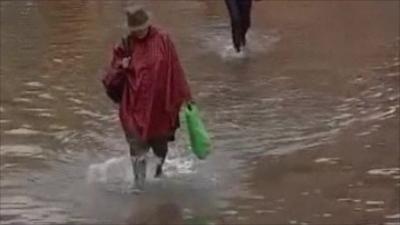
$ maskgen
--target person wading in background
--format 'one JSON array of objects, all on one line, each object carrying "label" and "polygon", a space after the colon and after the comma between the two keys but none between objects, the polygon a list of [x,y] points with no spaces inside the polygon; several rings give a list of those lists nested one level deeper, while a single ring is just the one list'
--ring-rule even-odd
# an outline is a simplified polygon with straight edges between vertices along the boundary
[{"label": "person wading in background", "polygon": [[251,25],[251,16],[252,0],[225,0],[226,5],[228,9],[231,22],[232,38],[234,47],[237,53],[241,51],[242,47],[246,46],[246,35]]}]

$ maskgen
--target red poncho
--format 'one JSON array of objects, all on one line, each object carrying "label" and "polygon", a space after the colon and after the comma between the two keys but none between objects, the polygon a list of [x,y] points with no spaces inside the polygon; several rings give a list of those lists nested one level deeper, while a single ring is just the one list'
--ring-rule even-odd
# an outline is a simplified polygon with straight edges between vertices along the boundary
[{"label": "red poncho", "polygon": [[191,94],[174,46],[168,34],[151,26],[146,37],[142,39],[129,38],[130,48],[133,52],[128,54],[131,58],[129,69],[123,69],[121,65],[122,58],[126,57],[126,48],[120,44],[114,48],[112,62],[103,80],[103,82],[108,94],[115,102],[119,103],[119,114],[121,123],[124,130],[127,134],[136,135],[143,141],[149,141],[160,138],[165,138],[171,135],[177,127],[178,119],[180,108],[184,102],[191,100]]}]

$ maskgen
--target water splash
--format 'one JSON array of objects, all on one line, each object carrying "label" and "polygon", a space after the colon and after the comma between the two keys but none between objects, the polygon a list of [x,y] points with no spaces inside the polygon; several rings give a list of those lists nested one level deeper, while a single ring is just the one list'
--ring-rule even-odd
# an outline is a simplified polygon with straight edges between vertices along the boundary
[{"label": "water splash", "polygon": [[[134,178],[133,177],[132,166],[130,157],[126,156],[119,157],[115,157],[108,159],[104,162],[90,165],[88,169],[86,179],[89,184],[99,184],[106,187],[111,188],[120,188],[124,189],[128,188],[132,186]],[[194,159],[190,157],[178,157],[176,158],[167,158],[164,167],[164,173],[167,177],[171,177],[195,173]],[[153,177],[155,171],[157,160],[155,157],[151,157],[147,156],[147,182],[153,182],[158,179]]]}]

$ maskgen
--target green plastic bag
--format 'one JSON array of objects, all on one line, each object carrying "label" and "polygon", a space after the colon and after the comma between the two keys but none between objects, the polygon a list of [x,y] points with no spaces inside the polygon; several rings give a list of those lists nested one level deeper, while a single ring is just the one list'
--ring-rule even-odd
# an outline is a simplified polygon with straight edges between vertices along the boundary
[{"label": "green plastic bag", "polygon": [[211,145],[209,136],[202,121],[200,117],[199,111],[197,106],[193,104],[188,104],[185,108],[185,116],[190,142],[191,148],[194,154],[200,159],[205,159],[208,154],[210,153],[210,149]]}]

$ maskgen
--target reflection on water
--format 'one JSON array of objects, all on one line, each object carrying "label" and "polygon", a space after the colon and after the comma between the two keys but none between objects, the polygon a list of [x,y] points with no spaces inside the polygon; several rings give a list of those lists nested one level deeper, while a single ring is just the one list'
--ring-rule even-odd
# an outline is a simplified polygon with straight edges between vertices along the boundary
[{"label": "reflection on water", "polygon": [[[231,196],[245,196],[250,199],[263,200],[265,196],[253,196],[242,182],[260,155],[271,154],[283,154],[332,141],[341,130],[356,122],[377,121],[392,117],[398,112],[399,87],[372,78],[381,76],[398,81],[399,57],[390,55],[399,45],[398,28],[394,19],[398,14],[395,1],[378,5],[370,2],[331,5],[328,1],[307,4],[267,1],[258,3],[254,11],[254,25],[249,34],[248,52],[242,56],[232,52],[228,19],[222,1],[143,1],[154,13],[157,22],[168,28],[176,42],[196,96],[213,139],[213,153],[207,161],[198,161],[186,150],[187,142],[181,130],[178,142],[173,144],[166,165],[166,178],[158,180],[150,178],[146,192],[139,196],[131,194],[128,189],[132,176],[125,142],[119,126],[116,109],[104,95],[99,76],[114,41],[124,32],[122,8],[128,3],[123,1],[7,1],[1,3],[1,133],[1,203],[0,210],[2,224],[126,223],[131,224],[167,222],[177,224],[210,223],[216,214],[235,216],[238,212],[225,209]],[[373,126],[358,135],[362,136],[375,131],[379,127]],[[274,210],[255,209],[258,214],[274,213]],[[351,15],[353,23],[346,19]],[[188,15],[192,20],[184,20]]]}]

